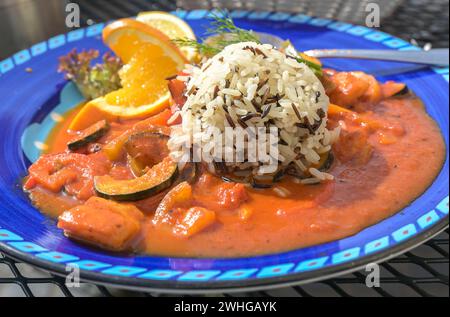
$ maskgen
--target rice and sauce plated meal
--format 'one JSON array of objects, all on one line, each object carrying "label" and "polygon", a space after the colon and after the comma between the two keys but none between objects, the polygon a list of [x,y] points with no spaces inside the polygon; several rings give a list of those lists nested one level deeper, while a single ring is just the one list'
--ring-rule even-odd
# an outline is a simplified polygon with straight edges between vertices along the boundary
[{"label": "rice and sauce plated meal", "polygon": [[215,36],[199,43],[188,26],[176,17],[160,13],[149,13],[135,19],[117,20],[104,29],[103,40],[117,56],[105,55],[102,65],[89,66],[97,52],[72,52],[61,59],[61,69],[91,101],[74,109],[51,134],[47,142],[48,150],[31,166],[23,186],[35,206],[45,214],[58,219],[58,227],[71,239],[109,251],[189,257],[233,257],[274,253],[327,242],[349,236],[399,211],[424,192],[441,169],[445,156],[445,145],[439,128],[427,114],[421,101],[402,83],[390,82],[380,83],[372,76],[359,71],[345,72],[322,68],[321,62],[302,53],[294,55],[284,47],[278,48],[260,41],[256,34],[236,27],[231,19],[216,17],[213,23]]}]

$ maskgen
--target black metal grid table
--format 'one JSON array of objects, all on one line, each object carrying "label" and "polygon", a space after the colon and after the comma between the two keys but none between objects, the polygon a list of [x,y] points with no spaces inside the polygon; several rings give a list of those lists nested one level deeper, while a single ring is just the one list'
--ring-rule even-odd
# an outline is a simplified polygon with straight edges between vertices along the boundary
[{"label": "black metal grid table", "polygon": [[[447,231],[409,252],[381,264],[380,288],[368,288],[365,284],[366,272],[361,271],[321,282],[294,287],[248,293],[216,294],[220,296],[282,296],[305,297],[315,296],[334,297],[363,296],[449,296],[449,232]],[[382,20],[381,30],[395,35],[420,46],[429,45],[436,47],[448,47],[449,11],[449,2],[445,0],[401,0],[391,13]],[[63,278],[54,276],[24,263],[17,262],[0,254],[0,296],[122,296],[165,296],[161,294],[134,292],[82,283],[80,288],[66,288]],[[181,6],[188,9],[224,6],[248,9],[255,5],[256,0],[240,1],[235,0],[229,1],[212,0],[170,1],[159,0],[155,1],[135,0],[124,1],[118,0],[77,0],[81,8],[83,24],[87,24],[91,21],[99,22],[134,15],[143,10],[162,10],[169,11]],[[299,11],[326,17],[340,17],[337,11],[320,11],[320,6],[310,7],[307,0],[287,1],[268,1],[263,1],[267,10],[284,10],[292,12]],[[338,2],[342,4],[348,0],[325,1],[321,1],[323,6]],[[33,43],[20,43],[16,49],[28,46]]]},{"label": "black metal grid table", "polygon": [[[448,275],[449,271],[449,234],[448,230],[428,242],[403,255],[380,264],[380,288],[368,288],[365,283],[367,272],[361,271],[324,281],[300,286],[255,292],[224,294],[215,294],[226,297],[241,296],[264,297],[268,296],[277,297],[283,296],[290,297],[309,297],[313,296],[334,297],[356,297],[360,296],[381,297],[401,296],[416,297],[441,296],[449,297]],[[0,252],[0,296],[53,296],[58,297],[75,296],[166,296],[162,294],[135,292],[82,283],[80,288],[69,288],[65,286],[65,278],[56,277],[35,268],[27,264],[18,262],[3,256]]]}]

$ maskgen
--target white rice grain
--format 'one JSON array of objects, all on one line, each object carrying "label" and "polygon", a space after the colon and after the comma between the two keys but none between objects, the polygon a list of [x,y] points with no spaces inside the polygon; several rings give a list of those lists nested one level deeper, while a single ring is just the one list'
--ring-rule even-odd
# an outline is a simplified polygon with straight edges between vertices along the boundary
[{"label": "white rice grain", "polygon": [[[182,124],[173,127],[169,147],[173,153],[178,153],[183,142],[192,142],[202,149],[209,149],[213,137],[212,133],[207,132],[209,127],[216,127],[222,132],[228,126],[239,126],[240,117],[261,112],[262,102],[266,100],[266,109],[270,103],[270,111],[261,119],[261,114],[246,121],[246,125],[256,128],[268,125],[279,129],[281,138],[288,144],[279,146],[279,159],[281,167],[285,167],[292,163],[300,170],[311,175],[311,177],[300,181],[305,184],[331,179],[332,175],[320,171],[312,166],[320,161],[321,157],[331,150],[331,145],[338,139],[341,127],[346,128],[342,124],[333,131],[327,130],[327,113],[329,101],[324,88],[320,81],[306,65],[288,57],[270,45],[247,42],[229,45],[217,55],[203,62],[200,67],[191,65],[187,66],[186,76],[178,76],[179,80],[186,82],[186,92],[197,91],[186,96],[187,100],[179,114],[175,114],[169,119],[173,123],[181,114]],[[242,170],[243,163],[237,162],[226,162],[227,166],[233,170]],[[258,162],[253,162],[244,166],[253,169],[253,175],[261,171]],[[224,156],[236,150],[222,143],[222,152]],[[255,50],[261,51],[264,55],[254,54]],[[307,126],[316,126],[314,132]],[[209,168],[214,170],[213,164],[208,164]],[[195,131],[202,131],[199,137]],[[183,144],[189,148],[193,144]],[[326,114],[320,116],[319,111]],[[245,152],[247,148],[238,150]]]}]

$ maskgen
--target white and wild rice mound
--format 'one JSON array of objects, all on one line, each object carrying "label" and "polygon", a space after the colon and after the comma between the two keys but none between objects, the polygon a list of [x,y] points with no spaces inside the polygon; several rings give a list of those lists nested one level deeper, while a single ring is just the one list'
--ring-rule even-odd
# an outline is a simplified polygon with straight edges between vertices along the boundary
[{"label": "white and wild rice mound", "polygon": [[[327,129],[327,112],[329,100],[320,81],[308,67],[294,58],[286,55],[270,45],[246,42],[227,46],[222,52],[207,60],[200,66],[188,66],[185,71],[187,75],[178,78],[186,82],[186,102],[178,115],[182,116],[182,124],[173,128],[169,146],[175,159],[180,159],[182,152],[181,148],[188,143],[196,145],[203,150],[211,148],[212,136],[212,128],[216,128],[223,132],[226,127],[255,127],[276,127],[278,131],[279,143],[278,171],[294,167],[304,176],[303,183],[312,183],[319,180],[332,179],[332,175],[320,171],[316,168],[322,156],[331,150],[331,145],[339,137],[339,129],[331,131]],[[266,172],[261,162],[245,162],[222,162],[228,172],[249,171],[252,175],[263,176]],[[237,150],[223,145],[222,154]],[[217,164],[209,163],[211,170],[217,169]],[[198,134],[199,126],[202,132]]]}]

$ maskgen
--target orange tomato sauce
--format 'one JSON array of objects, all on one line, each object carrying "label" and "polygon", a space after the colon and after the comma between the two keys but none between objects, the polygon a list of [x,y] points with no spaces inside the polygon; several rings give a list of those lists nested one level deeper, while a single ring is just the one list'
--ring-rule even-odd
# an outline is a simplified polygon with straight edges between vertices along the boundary
[{"label": "orange tomato sauce", "polygon": [[[193,186],[194,199],[216,211],[216,223],[188,238],[180,237],[151,221],[157,204],[153,198],[134,203],[145,215],[141,241],[137,248],[142,253],[157,255],[200,257],[233,257],[266,254],[295,249],[331,241],[349,236],[394,214],[409,204],[429,186],[441,169],[445,156],[445,145],[438,126],[426,113],[420,100],[412,96],[398,98],[389,98],[372,107],[363,117],[367,120],[377,120],[388,117],[389,128],[368,134],[367,142],[373,147],[370,159],[362,164],[356,164],[354,160],[341,161],[338,154],[329,172],[335,176],[335,180],[316,185],[301,185],[289,176],[276,185],[289,194],[283,198],[273,189],[258,189],[246,188],[248,200],[235,209],[221,208],[218,199],[217,190],[224,182],[215,176],[206,176]],[[77,203],[73,198],[66,197],[62,194],[51,194],[41,189],[31,190],[31,197],[36,206],[53,217]],[[65,151],[67,141],[74,135],[66,129],[74,112],[50,135],[48,142],[50,153]],[[106,143],[133,125],[133,121],[112,123],[112,130],[98,142]],[[127,178],[132,177],[124,163],[119,163],[114,168],[116,177]],[[347,118],[330,118],[330,124],[335,124],[341,119],[350,127],[353,123]]]}]

